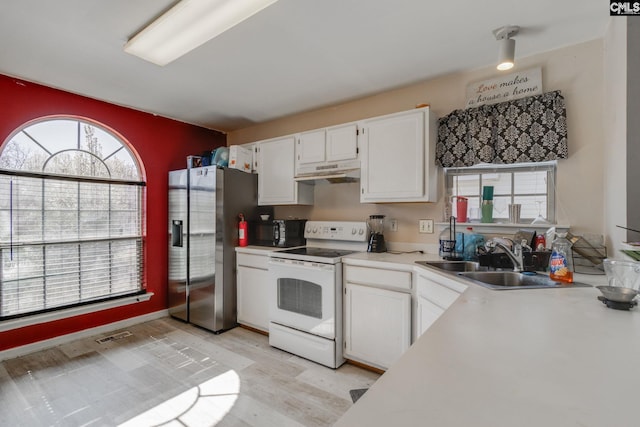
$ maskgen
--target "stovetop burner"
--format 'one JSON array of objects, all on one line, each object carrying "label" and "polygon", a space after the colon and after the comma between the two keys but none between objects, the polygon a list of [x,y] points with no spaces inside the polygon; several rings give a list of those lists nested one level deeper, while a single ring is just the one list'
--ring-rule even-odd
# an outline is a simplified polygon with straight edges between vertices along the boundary
[{"label": "stovetop burner", "polygon": [[335,258],[345,256],[353,253],[356,251],[348,250],[340,250],[327,248],[307,247],[303,247],[301,248],[297,248],[280,251],[280,253],[284,253],[298,255],[303,255],[320,257],[325,258]]},{"label": "stovetop burner", "polygon": [[598,296],[597,298],[601,301],[609,308],[620,310],[629,310],[634,307],[638,304],[637,301],[623,302],[613,301],[608,299],[603,296]]}]

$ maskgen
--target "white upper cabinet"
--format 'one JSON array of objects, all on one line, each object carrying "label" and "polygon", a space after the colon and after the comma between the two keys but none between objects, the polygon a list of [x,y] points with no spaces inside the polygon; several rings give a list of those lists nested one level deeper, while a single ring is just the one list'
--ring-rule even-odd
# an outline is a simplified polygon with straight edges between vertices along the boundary
[{"label": "white upper cabinet", "polygon": [[295,137],[290,135],[285,137],[259,142],[257,146],[258,170],[258,205],[276,205],[313,204],[313,186],[294,181],[295,163]]},{"label": "white upper cabinet", "polygon": [[326,153],[328,161],[353,160],[358,159],[357,138],[357,125],[353,123],[346,124],[327,128],[326,133]]},{"label": "white upper cabinet", "polygon": [[323,162],[326,160],[325,137],[326,133],[325,129],[311,131],[302,133],[298,136],[297,149],[297,161],[300,166]]},{"label": "white upper cabinet", "polygon": [[330,162],[332,163],[340,161],[357,160],[358,156],[357,141],[357,127],[356,123],[350,123],[301,133],[297,136],[296,154],[296,171],[303,174],[316,170],[317,167],[322,168],[322,164]]},{"label": "white upper cabinet", "polygon": [[361,203],[394,202],[437,202],[437,177],[435,163],[436,119],[428,107],[365,120],[362,122],[360,138],[361,155],[361,194],[360,199]]}]

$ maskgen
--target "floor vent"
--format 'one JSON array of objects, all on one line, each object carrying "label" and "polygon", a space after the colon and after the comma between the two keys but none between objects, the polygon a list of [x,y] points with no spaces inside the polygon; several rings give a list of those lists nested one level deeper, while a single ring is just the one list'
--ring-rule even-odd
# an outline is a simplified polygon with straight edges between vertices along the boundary
[{"label": "floor vent", "polygon": [[132,335],[129,331],[124,331],[122,332],[121,332],[97,339],[96,342],[102,344],[113,341],[128,337]]}]

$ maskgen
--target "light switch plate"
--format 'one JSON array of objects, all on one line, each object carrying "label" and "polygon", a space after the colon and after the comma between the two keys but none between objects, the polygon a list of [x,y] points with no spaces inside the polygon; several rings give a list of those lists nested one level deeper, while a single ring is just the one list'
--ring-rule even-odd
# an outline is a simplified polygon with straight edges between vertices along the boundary
[{"label": "light switch plate", "polygon": [[433,234],[434,232],[433,228],[434,226],[434,220],[432,219],[421,219],[423,220],[419,220],[419,231],[420,233]]},{"label": "light switch plate", "polygon": [[397,220],[395,219],[391,219],[389,222],[389,228],[391,232],[397,232],[398,230]]}]

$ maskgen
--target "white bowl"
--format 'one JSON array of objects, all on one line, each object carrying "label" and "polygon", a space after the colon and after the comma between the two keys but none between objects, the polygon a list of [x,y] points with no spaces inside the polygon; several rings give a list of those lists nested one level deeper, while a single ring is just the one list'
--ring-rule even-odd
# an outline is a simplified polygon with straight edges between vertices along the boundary
[{"label": "white bowl", "polygon": [[265,221],[269,220],[270,216],[271,215],[265,214],[261,214],[263,215],[260,215],[261,220]]}]

